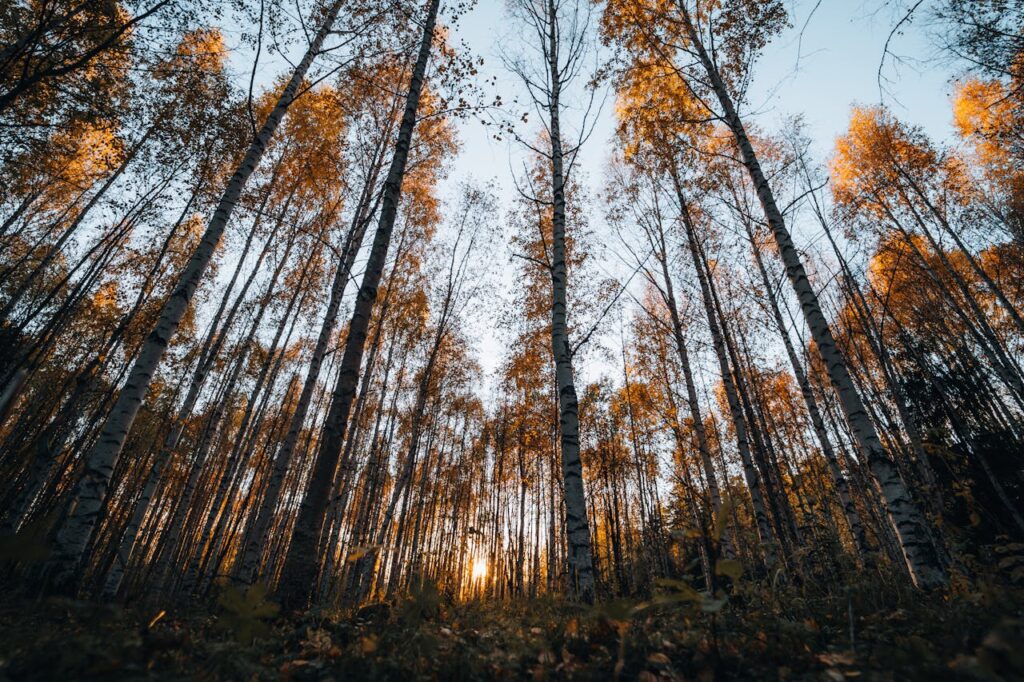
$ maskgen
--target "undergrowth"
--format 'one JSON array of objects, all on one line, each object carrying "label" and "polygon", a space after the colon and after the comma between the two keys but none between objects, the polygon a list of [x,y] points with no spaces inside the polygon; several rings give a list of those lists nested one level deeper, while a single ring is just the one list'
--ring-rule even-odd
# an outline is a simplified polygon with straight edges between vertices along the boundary
[{"label": "undergrowth", "polygon": [[737,583],[726,601],[702,602],[667,582],[652,599],[610,601],[591,607],[545,598],[511,602],[452,602],[428,583],[405,598],[351,612],[323,610],[283,615],[258,587],[247,591],[224,590],[217,602],[200,609],[117,606],[62,599],[30,600],[9,595],[0,606],[0,680],[119,679],[282,680],[488,680],[493,679],[664,680],[1013,680],[1024,679],[1024,590],[996,585],[924,596],[877,581],[854,584],[834,594],[815,593],[814,588]]}]

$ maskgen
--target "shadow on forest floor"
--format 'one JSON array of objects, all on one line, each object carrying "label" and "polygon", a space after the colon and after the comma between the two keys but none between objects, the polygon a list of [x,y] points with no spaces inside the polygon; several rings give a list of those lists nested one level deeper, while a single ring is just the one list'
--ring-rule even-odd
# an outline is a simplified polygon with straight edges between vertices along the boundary
[{"label": "shadow on forest floor", "polygon": [[647,602],[618,601],[587,609],[556,600],[454,603],[428,587],[394,604],[365,608],[354,616],[318,613],[282,617],[261,592],[226,592],[208,612],[119,607],[69,600],[28,601],[8,595],[0,606],[0,680],[155,679],[248,680],[482,680],[497,679],[782,680],[1024,680],[1024,590],[992,587],[957,595],[922,595],[869,586],[850,588],[837,597],[813,597],[793,588],[775,591],[745,583],[725,605],[695,604],[677,594]]}]

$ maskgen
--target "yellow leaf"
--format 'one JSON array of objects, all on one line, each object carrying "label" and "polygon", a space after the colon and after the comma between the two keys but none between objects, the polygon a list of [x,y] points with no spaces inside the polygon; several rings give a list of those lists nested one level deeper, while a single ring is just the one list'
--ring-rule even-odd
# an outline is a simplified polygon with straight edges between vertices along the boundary
[{"label": "yellow leaf", "polygon": [[651,654],[647,656],[647,661],[655,665],[666,666],[670,665],[671,661],[668,656],[660,652],[656,652]]},{"label": "yellow leaf", "polygon": [[713,538],[715,542],[720,542],[721,538],[725,531],[729,516],[733,507],[732,498],[725,494],[715,516],[715,525],[713,533]]},{"label": "yellow leaf", "polygon": [[716,575],[728,577],[735,581],[739,579],[742,574],[742,565],[738,561],[730,559],[720,559],[716,562],[715,569]]},{"label": "yellow leaf", "polygon": [[377,640],[376,636],[371,635],[360,638],[360,652],[364,655],[371,654],[377,650]]}]

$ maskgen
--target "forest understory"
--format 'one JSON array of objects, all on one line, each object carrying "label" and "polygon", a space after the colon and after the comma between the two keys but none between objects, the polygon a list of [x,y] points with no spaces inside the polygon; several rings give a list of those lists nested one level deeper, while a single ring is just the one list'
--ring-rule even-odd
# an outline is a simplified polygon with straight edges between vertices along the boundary
[{"label": "forest understory", "polygon": [[651,600],[615,600],[591,607],[552,598],[507,602],[455,602],[427,583],[396,602],[347,613],[316,610],[301,614],[281,614],[264,599],[228,596],[214,609],[124,607],[62,598],[35,600],[5,598],[0,608],[0,680],[312,680],[673,680],[814,680],[823,682],[913,680],[1013,681],[1024,677],[1024,589],[991,584],[967,594],[919,596],[876,579],[855,584],[832,596],[812,590],[739,583],[719,611],[709,613],[699,605],[679,606],[670,590]]}]

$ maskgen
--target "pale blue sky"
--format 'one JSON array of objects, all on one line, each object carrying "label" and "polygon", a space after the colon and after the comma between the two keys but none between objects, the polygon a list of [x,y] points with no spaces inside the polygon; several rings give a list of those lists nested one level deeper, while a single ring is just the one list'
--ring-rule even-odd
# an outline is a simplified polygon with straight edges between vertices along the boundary
[{"label": "pale blue sky", "polygon": [[[748,98],[747,118],[768,129],[777,128],[785,117],[802,114],[821,154],[829,153],[835,137],[846,129],[851,105],[879,103],[878,69],[884,46],[895,18],[889,11],[872,12],[874,7],[885,4],[882,0],[823,0],[800,35],[817,0],[791,0],[787,5],[793,26],[770,44],[758,62]],[[950,133],[949,69],[930,59],[932,51],[919,27],[911,25],[905,34],[894,39],[892,49],[898,54],[917,58],[922,63],[894,68],[890,59],[884,72],[888,78],[886,102],[900,118],[921,126],[933,137],[943,138]],[[508,44],[516,35],[507,17],[504,0],[480,0],[474,10],[463,19],[452,37],[464,40],[475,53],[486,59],[482,76],[496,75],[510,90],[518,86],[501,65],[499,43]],[[515,153],[508,144],[491,140],[487,131],[473,121],[460,126],[465,149],[457,164],[460,172],[484,175],[507,172],[510,152]],[[610,99],[598,128],[583,151],[584,161],[581,166],[596,170],[603,164],[612,127]]]},{"label": "pale blue sky", "polygon": [[[898,18],[890,0],[787,0],[792,27],[773,40],[757,63],[745,110],[747,120],[768,131],[777,130],[786,118],[802,114],[817,157],[823,161],[833,148],[835,137],[846,129],[852,104],[875,104],[881,101],[878,79],[879,64],[889,32]],[[902,120],[922,127],[935,140],[950,136],[950,67],[937,61],[921,27],[913,23],[891,43],[893,52],[917,60],[897,68],[888,63],[885,101]],[[479,0],[475,8],[462,19],[450,38],[454,44],[464,41],[475,55],[484,58],[480,82],[496,77],[499,85],[486,91],[490,97],[499,92],[506,103],[523,94],[517,79],[507,72],[500,58],[502,47],[514,52],[521,31],[508,18],[505,0]],[[493,128],[487,128],[472,118],[458,123],[462,149],[440,194],[453,197],[455,184],[463,180],[496,181],[506,210],[514,193],[510,171],[521,169],[524,149],[512,140],[493,140]],[[580,178],[592,196],[600,196],[613,126],[611,95],[579,159]],[[497,367],[505,351],[492,325],[482,322],[475,337],[479,340],[478,355],[488,372]],[[501,291],[510,291],[520,262],[511,263],[508,245],[494,245],[487,254],[500,270]],[[257,76],[257,85],[267,83],[285,68],[279,57],[265,57]],[[232,57],[235,71],[247,80],[252,54],[243,48]],[[586,380],[606,372],[618,377],[618,369],[602,367],[596,359],[579,370]],[[599,266],[606,273],[623,276],[623,262],[609,254]],[[601,207],[595,201],[589,215],[591,224],[601,233]],[[606,340],[613,347],[618,341],[618,321],[608,324]],[[520,126],[521,135],[531,139],[539,129],[534,115],[531,126]],[[798,244],[813,241],[813,234],[802,234],[800,224],[793,226]],[[511,106],[513,120],[525,109]],[[504,215],[494,217],[504,222]]]},{"label": "pale blue sky", "polygon": [[[818,0],[792,0],[787,3],[792,27],[774,40],[757,63],[746,107],[746,119],[769,131],[778,129],[786,118],[802,114],[816,154],[822,160],[831,152],[836,137],[845,131],[853,104],[875,104],[882,101],[878,79],[879,64],[892,26],[897,19],[881,0],[822,0],[807,24],[808,17]],[[894,54],[915,58],[917,65],[905,62],[896,69],[890,59],[886,66],[885,101],[902,120],[922,127],[932,138],[945,139],[951,133],[950,94],[950,68],[937,62],[922,28],[913,24],[890,44]],[[514,78],[506,73],[500,58],[501,46],[514,44],[517,34],[506,13],[505,0],[480,0],[474,10],[462,19],[452,38],[464,40],[473,51],[485,59],[482,76],[498,76],[506,102],[519,88]],[[520,167],[523,150],[513,142],[492,140],[489,130],[472,120],[461,124],[462,153],[453,166],[452,180],[496,178],[507,199],[513,195],[509,166]],[[600,194],[613,126],[610,95],[596,129],[581,153],[579,167],[586,170],[583,179],[592,196]],[[481,357],[487,370],[496,367],[504,350],[498,337],[485,328],[481,332]],[[598,359],[579,370],[589,380],[605,372],[618,377],[618,369],[602,367]],[[603,265],[607,272],[622,276],[623,264],[610,255]],[[610,320],[605,341],[614,346],[618,339],[618,321]],[[511,283],[520,262],[507,265],[502,281]],[[591,224],[600,224],[601,206],[592,206]],[[799,241],[801,229],[794,227]]]}]

